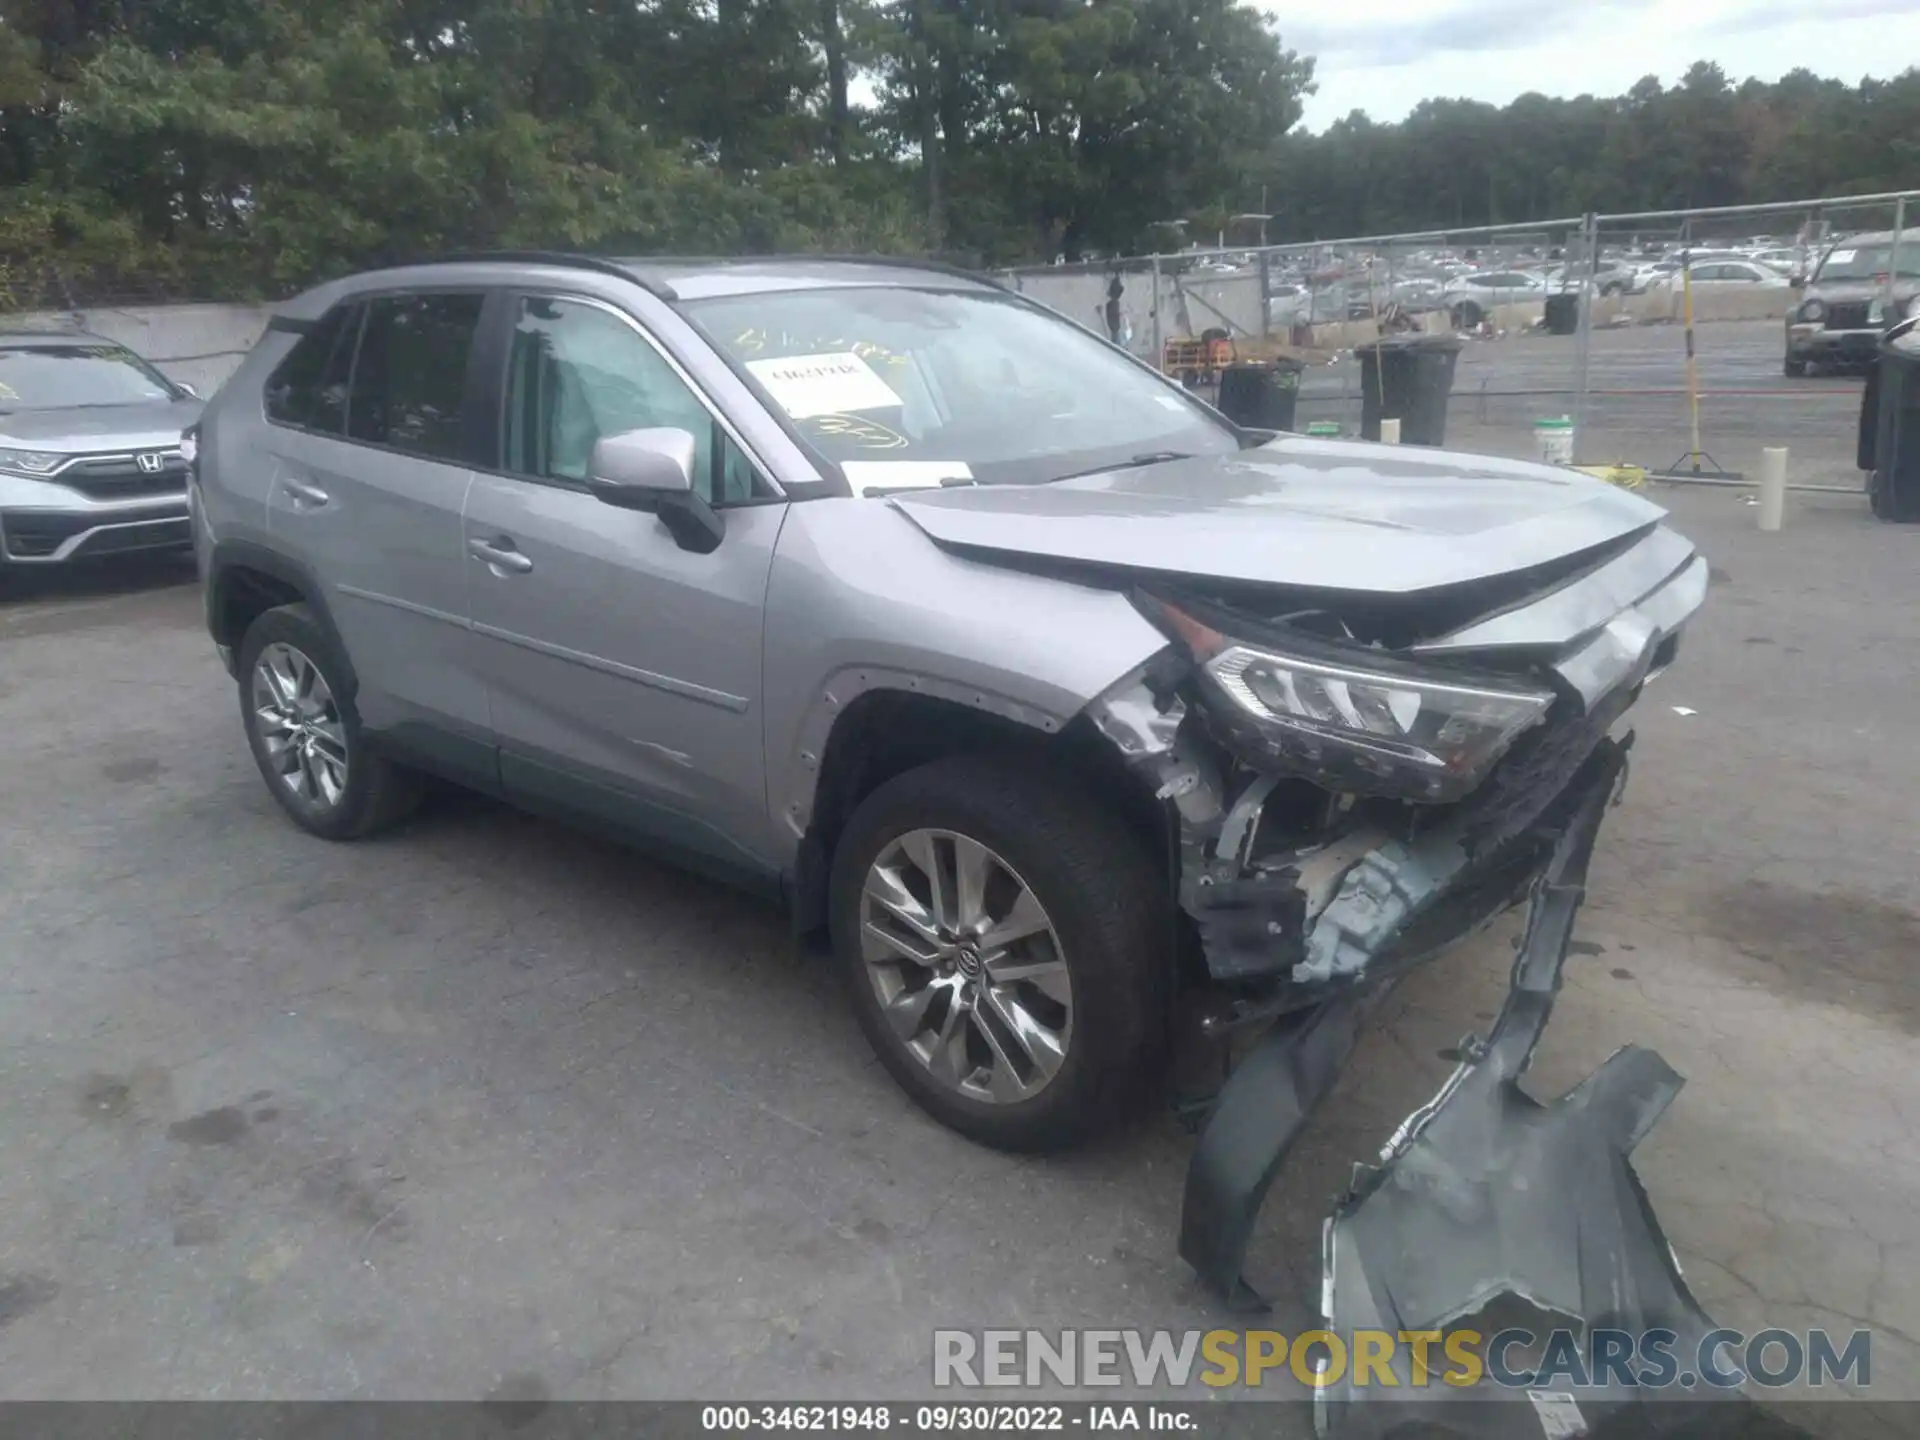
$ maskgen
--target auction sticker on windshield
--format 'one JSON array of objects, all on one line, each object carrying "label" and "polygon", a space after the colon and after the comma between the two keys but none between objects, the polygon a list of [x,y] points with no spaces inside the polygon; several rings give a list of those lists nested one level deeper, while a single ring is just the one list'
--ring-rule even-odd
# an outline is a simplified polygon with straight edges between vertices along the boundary
[{"label": "auction sticker on windshield", "polygon": [[798,421],[830,413],[901,408],[903,401],[858,354],[841,352],[747,361],[747,368],[789,415]]}]

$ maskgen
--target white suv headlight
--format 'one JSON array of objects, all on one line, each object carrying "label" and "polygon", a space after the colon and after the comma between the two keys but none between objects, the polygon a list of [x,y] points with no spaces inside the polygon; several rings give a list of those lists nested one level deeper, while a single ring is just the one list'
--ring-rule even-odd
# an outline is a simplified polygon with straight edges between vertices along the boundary
[{"label": "white suv headlight", "polygon": [[43,477],[55,471],[70,457],[64,454],[51,452],[38,452],[18,449],[0,448],[0,471],[27,476]]}]

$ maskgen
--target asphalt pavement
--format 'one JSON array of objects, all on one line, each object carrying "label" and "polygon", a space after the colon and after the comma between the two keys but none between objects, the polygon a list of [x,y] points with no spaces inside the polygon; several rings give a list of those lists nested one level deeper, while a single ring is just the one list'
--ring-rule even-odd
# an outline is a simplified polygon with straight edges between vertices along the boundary
[{"label": "asphalt pavement", "polygon": [[[1862,384],[1858,373],[1816,374],[1794,379],[1783,374],[1784,334],[1778,321],[1736,321],[1699,325],[1695,334],[1700,412],[1700,448],[1723,470],[1753,474],[1764,447],[1786,446],[1793,481],[1858,489],[1854,444]],[[1623,461],[1656,469],[1669,467],[1693,448],[1685,331],[1677,324],[1600,329],[1592,335],[1588,364],[1589,403],[1579,459],[1596,464]],[[1493,453],[1533,457],[1533,421],[1574,414],[1577,370],[1575,338],[1515,331],[1498,337],[1466,339],[1457,362],[1449,419],[1448,444]],[[1361,386],[1358,363],[1348,354],[1334,364],[1311,367],[1303,377],[1298,413],[1302,424],[1321,419],[1340,421],[1352,435],[1359,425]]]},{"label": "asphalt pavement", "polygon": [[[1090,1153],[1014,1159],[974,1148],[921,1117],[876,1066],[819,957],[795,949],[776,913],[609,845],[473,798],[445,793],[406,829],[371,843],[331,846],[295,831],[262,788],[186,575],[150,569],[14,594],[0,613],[0,1398],[906,1397],[928,1393],[934,1327],[1214,1326],[1226,1318],[1173,1252],[1188,1139],[1164,1112]],[[1793,497],[1785,533],[1760,536],[1742,495],[1694,490],[1661,495],[1714,560],[1714,590],[1679,666],[1643,700],[1629,796],[1604,833],[1568,987],[1530,1083],[1554,1094],[1629,1041],[1657,1047],[1690,1083],[1638,1153],[1640,1171],[1701,1300],[1726,1325],[1874,1327],[1873,1395],[1920,1400],[1920,1004],[1916,728],[1920,726],[1920,530],[1875,524],[1857,498]],[[1350,1172],[1444,1078],[1461,1037],[1490,1019],[1505,988],[1510,927],[1440,961],[1398,990],[1274,1190],[1251,1259],[1289,1331],[1314,1319],[1321,1215]]]}]

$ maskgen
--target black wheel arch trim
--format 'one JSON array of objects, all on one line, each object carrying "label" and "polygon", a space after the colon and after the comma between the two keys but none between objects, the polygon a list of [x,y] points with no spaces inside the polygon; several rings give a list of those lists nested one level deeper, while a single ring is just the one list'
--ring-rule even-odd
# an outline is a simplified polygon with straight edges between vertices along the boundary
[{"label": "black wheel arch trim", "polygon": [[298,593],[328,637],[344,672],[341,677],[346,693],[342,698],[351,698],[358,688],[357,675],[330,610],[325,589],[315,574],[302,563],[257,542],[242,540],[215,541],[208,564],[204,595],[207,627],[216,644],[230,647],[237,654],[243,635],[225,635],[220,620],[235,575],[246,570],[269,576]]}]

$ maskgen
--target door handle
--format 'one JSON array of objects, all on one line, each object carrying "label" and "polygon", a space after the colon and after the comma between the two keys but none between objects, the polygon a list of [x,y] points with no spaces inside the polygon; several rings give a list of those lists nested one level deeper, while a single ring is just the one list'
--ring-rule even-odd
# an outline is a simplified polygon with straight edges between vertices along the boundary
[{"label": "door handle", "polygon": [[282,477],[282,484],[285,489],[297,502],[316,508],[330,503],[330,496],[325,490],[306,482],[287,477]]},{"label": "door handle", "polygon": [[531,571],[534,567],[531,559],[513,547],[511,541],[501,537],[497,542],[476,538],[470,539],[468,543],[470,552],[476,557],[497,570],[523,574]]}]

